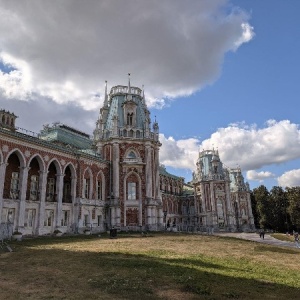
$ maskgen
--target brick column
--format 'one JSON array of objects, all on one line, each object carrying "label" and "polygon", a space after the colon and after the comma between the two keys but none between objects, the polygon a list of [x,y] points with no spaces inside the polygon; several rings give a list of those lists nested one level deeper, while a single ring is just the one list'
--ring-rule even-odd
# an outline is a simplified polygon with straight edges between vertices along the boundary
[{"label": "brick column", "polygon": [[38,221],[38,234],[43,234],[44,223],[45,207],[46,192],[47,180],[48,171],[44,172],[40,171],[39,180],[39,197],[40,203]]},{"label": "brick column", "polygon": [[56,177],[56,185],[57,203],[56,220],[56,227],[61,227],[61,220],[62,204],[63,188],[63,184],[64,174],[57,174]]},{"label": "brick column", "polygon": [[28,167],[21,167],[20,170],[21,170],[20,175],[20,195],[19,200],[20,198],[19,211],[18,226],[18,230],[22,232],[22,229],[24,229],[24,219],[25,213],[26,195],[27,187],[28,173],[30,168]]},{"label": "brick column", "polygon": [[6,166],[9,165],[5,163],[1,163],[0,166],[0,225],[2,221],[1,219],[2,217],[3,201],[3,193],[5,178]]}]

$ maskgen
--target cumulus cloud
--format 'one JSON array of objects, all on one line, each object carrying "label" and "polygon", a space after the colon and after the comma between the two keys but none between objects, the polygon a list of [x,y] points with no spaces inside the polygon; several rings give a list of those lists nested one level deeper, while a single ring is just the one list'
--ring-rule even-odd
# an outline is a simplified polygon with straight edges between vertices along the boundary
[{"label": "cumulus cloud", "polygon": [[162,164],[176,168],[187,169],[194,170],[197,158],[198,151],[199,145],[199,140],[194,138],[184,139],[176,141],[173,137],[166,138],[164,134],[160,134],[160,140],[162,144],[160,151],[160,161]]},{"label": "cumulus cloud", "polygon": [[299,146],[300,148],[300,134],[299,125],[292,123],[288,120],[277,121],[273,120],[269,120],[266,124],[264,128],[257,128],[256,125],[250,126],[243,124],[232,124],[225,128],[219,128],[216,132],[212,134],[210,138],[205,140],[201,144],[201,149],[207,149],[212,148],[212,144],[219,149],[219,152],[224,163],[230,166],[240,165],[243,170],[255,170],[267,165],[283,163],[300,157]]},{"label": "cumulus cloud", "polygon": [[206,150],[214,148],[218,148],[222,162],[229,167],[235,167],[238,165],[245,171],[249,170],[248,174],[248,179],[257,180],[261,180],[275,176],[270,172],[258,172],[252,171],[269,165],[282,163],[300,158],[300,134],[299,125],[286,120],[279,121],[269,120],[266,124],[264,128],[259,128],[255,125],[239,124],[231,124],[224,128],[220,128],[207,139],[202,141],[195,139],[191,139],[176,141],[171,137],[167,138],[161,134],[161,140],[163,145],[161,153],[165,165],[173,167],[189,168],[194,171],[199,149]]},{"label": "cumulus cloud", "polygon": [[248,170],[246,174],[248,180],[261,181],[262,181],[269,178],[274,178],[275,176],[276,175],[271,172],[267,171],[263,171],[257,172],[254,170]]},{"label": "cumulus cloud", "polygon": [[300,169],[295,169],[285,172],[284,174],[277,178],[278,182],[278,185],[284,187],[291,187],[300,186]]},{"label": "cumulus cloud", "polygon": [[0,91],[3,97],[37,101],[38,97],[48,98],[58,103],[68,103],[73,102],[87,110],[93,110],[100,105],[97,95],[102,93],[104,80],[108,80],[109,84],[126,84],[125,73],[133,73],[132,84],[140,86],[145,83],[149,106],[163,106],[166,99],[191,94],[217,79],[219,75],[223,59],[226,52],[235,50],[244,43],[250,41],[254,35],[253,29],[248,22],[249,16],[243,11],[231,6],[229,0],[190,0],[186,1],[176,0],[154,1],[143,0],[83,1],[76,0],[30,1],[0,0],[0,59],[3,64],[14,66],[14,70],[0,73]]}]

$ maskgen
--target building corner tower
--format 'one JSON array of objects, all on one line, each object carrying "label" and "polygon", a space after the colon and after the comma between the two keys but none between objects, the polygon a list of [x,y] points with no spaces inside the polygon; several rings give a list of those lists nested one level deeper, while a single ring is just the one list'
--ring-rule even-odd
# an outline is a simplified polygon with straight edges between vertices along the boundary
[{"label": "building corner tower", "polygon": [[108,227],[116,227],[123,230],[161,230],[163,226],[163,218],[162,205],[159,184],[159,149],[161,145],[159,141],[159,127],[156,119],[151,129],[150,113],[147,107],[145,99],[144,90],[137,87],[132,87],[130,81],[130,73],[127,86],[118,85],[111,88],[109,96],[107,92],[107,82],[105,85],[105,97],[103,106],[100,110],[99,117],[96,123],[96,128],[94,132],[94,142],[98,153],[106,160],[110,162],[110,176],[108,184],[109,195],[106,201],[106,222]]}]

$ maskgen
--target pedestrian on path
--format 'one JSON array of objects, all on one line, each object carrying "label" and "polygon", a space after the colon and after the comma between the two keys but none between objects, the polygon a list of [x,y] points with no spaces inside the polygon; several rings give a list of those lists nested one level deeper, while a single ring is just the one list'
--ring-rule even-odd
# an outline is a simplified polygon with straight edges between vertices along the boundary
[{"label": "pedestrian on path", "polygon": [[260,238],[264,239],[265,232],[264,229],[261,229],[260,234]]},{"label": "pedestrian on path", "polygon": [[299,241],[299,236],[298,232],[295,231],[294,234],[294,238],[295,244],[297,248],[300,248]]}]

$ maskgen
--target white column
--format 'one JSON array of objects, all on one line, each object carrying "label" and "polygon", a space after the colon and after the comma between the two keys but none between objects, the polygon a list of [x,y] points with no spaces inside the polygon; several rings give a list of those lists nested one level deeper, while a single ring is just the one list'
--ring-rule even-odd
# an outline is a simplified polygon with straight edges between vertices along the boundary
[{"label": "white column", "polygon": [[110,207],[111,215],[111,226],[115,226],[115,207]]},{"label": "white column", "polygon": [[152,207],[152,209],[150,210],[152,210],[151,214],[152,216],[151,221],[152,225],[157,225],[156,209],[156,208],[157,207]]},{"label": "white column", "polygon": [[26,200],[27,185],[28,173],[30,168],[28,167],[23,167],[19,169],[21,169],[20,176],[20,201],[19,210],[18,227],[23,229],[24,225],[25,208]]},{"label": "white column", "polygon": [[119,145],[118,143],[114,143],[113,146],[113,158],[112,156],[113,162],[113,195],[115,199],[119,199],[119,166],[120,160],[119,149]]},{"label": "white column", "polygon": [[225,191],[227,211],[226,214],[227,220],[227,224],[228,226],[232,226],[234,225],[233,218],[233,209],[231,203],[229,183],[225,182]]},{"label": "white column", "polygon": [[252,209],[251,202],[250,193],[247,193],[247,199],[248,213],[249,221],[250,225],[254,228],[254,219]]},{"label": "white column", "polygon": [[41,172],[40,170],[39,181],[39,196],[40,204],[39,208],[38,225],[38,233],[41,234],[43,233],[44,224],[45,206],[46,193],[47,179],[48,171],[44,172]]},{"label": "white column", "polygon": [[[163,214],[163,210],[162,207],[159,207],[157,211],[158,218],[158,222],[157,220],[159,226],[163,226],[163,216],[164,218]],[[163,228],[159,228],[157,229],[161,229]]]},{"label": "white column", "polygon": [[201,182],[200,185],[201,196],[200,200],[202,204],[202,213],[205,213],[206,215],[207,211],[205,200],[204,186]]},{"label": "white column", "polygon": [[118,226],[122,225],[120,223],[121,214],[121,210],[120,207],[116,207],[116,225]]},{"label": "white column", "polygon": [[160,184],[159,167],[159,147],[157,146],[155,147],[154,156],[155,156],[154,159],[155,167],[154,165],[155,173],[155,196],[154,194],[155,199],[161,199],[160,190]]},{"label": "white column", "polygon": [[1,219],[2,217],[3,201],[3,196],[4,186],[5,178],[6,166],[9,165],[5,163],[1,163],[0,166],[0,225],[2,221]]},{"label": "white column", "polygon": [[63,184],[64,174],[57,174],[56,177],[56,185],[57,203],[56,220],[56,227],[61,227],[61,222],[62,204],[63,188]]},{"label": "white column", "polygon": [[152,197],[152,154],[152,150],[150,145],[146,145],[146,197],[151,199]]},{"label": "white column", "polygon": [[79,207],[74,205],[78,203],[76,203],[76,189],[77,177],[72,177],[71,180],[71,193],[72,209],[70,219],[70,221],[71,219],[73,224],[72,229],[75,230],[77,229],[79,225],[78,222],[78,210],[74,207]]},{"label": "white column", "polygon": [[151,211],[151,207],[148,206],[147,209],[147,223],[150,227],[152,224],[152,219],[151,221],[152,216]]}]

